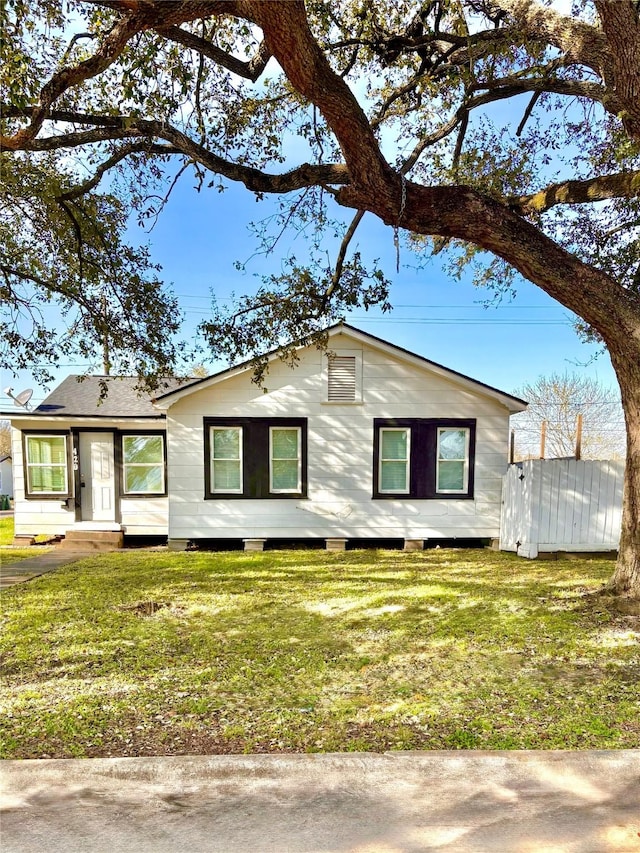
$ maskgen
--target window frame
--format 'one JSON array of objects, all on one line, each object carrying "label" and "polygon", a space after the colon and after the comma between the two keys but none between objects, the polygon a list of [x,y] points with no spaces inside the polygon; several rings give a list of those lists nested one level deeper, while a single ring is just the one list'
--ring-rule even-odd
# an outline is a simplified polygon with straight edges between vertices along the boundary
[{"label": "window frame", "polygon": [[[23,474],[25,494],[25,500],[52,500],[63,501],[73,496],[72,485],[73,485],[71,447],[72,443],[70,431],[65,430],[22,430],[23,466]],[[65,441],[65,479],[66,491],[52,492],[32,492],[29,485],[29,470],[35,463],[29,463],[29,438],[51,438],[53,437],[63,437]]]},{"label": "window frame", "polygon": [[[375,418],[374,423],[373,448],[373,480],[372,499],[457,500],[474,500],[475,451],[477,419],[441,418]],[[409,429],[411,434],[409,454],[409,492],[396,491],[390,492],[380,490],[381,462],[381,429],[402,428]],[[467,429],[466,487],[464,491],[439,491],[437,487],[438,461],[438,441],[439,429]]]},{"label": "window frame", "polygon": [[[308,462],[308,419],[292,417],[203,417],[204,441],[204,472],[205,476],[204,499],[209,500],[229,499],[233,500],[306,499],[308,486],[307,476]],[[211,452],[212,448],[212,429],[217,428],[238,427],[242,429],[241,459],[242,483],[242,491],[213,491],[212,484]],[[272,490],[271,469],[271,428],[299,428],[299,487],[297,491]]]},{"label": "window frame", "polygon": [[[166,432],[161,430],[125,430],[117,432],[117,456],[116,462],[119,475],[118,480],[119,497],[129,499],[141,499],[159,497],[164,497],[168,495],[167,474],[167,451]],[[161,491],[147,492],[135,492],[126,490],[125,466],[126,468],[124,447],[125,438],[134,436],[143,437],[162,437],[162,477],[163,487]]]},{"label": "window frame", "polygon": [[[300,494],[302,487],[302,431],[300,426],[269,425],[269,490],[270,494],[275,495]],[[297,454],[295,458],[275,459],[273,453],[273,436],[274,430],[288,430],[296,433],[297,437]],[[275,488],[273,483],[274,467],[273,463],[277,461],[297,461],[297,468],[296,489],[281,489]]]},{"label": "window frame", "polygon": [[[381,426],[378,431],[379,439],[378,481],[378,493],[381,495],[394,495],[398,494],[407,495],[411,494],[411,428],[406,426]],[[382,456],[382,450],[383,440],[382,435],[387,432],[401,432],[406,433],[406,455],[403,460],[397,459],[388,459]],[[405,488],[400,490],[386,489],[382,487],[383,466],[385,462],[398,462],[402,460],[405,464]]]},{"label": "window frame", "polygon": [[[439,495],[463,495],[467,493],[468,488],[470,427],[463,427],[439,426],[436,431],[437,440],[436,449],[436,493]],[[455,431],[465,432],[465,456],[461,459],[443,459],[440,454],[441,438],[441,433],[445,431]],[[442,462],[463,462],[463,489],[443,489],[439,488],[439,482],[440,466]]]},{"label": "window frame", "polygon": [[[223,494],[227,495],[231,494],[242,495],[243,491],[243,478],[244,464],[243,437],[244,431],[242,426],[233,424],[215,425],[209,427],[210,450],[209,457],[209,462],[210,468],[209,472],[211,493],[215,495]],[[239,432],[239,455],[237,459],[225,458],[217,461],[238,461],[240,473],[240,487],[237,489],[216,489],[214,486],[215,479],[214,470],[216,460],[212,453],[215,447],[215,440],[213,440],[213,433],[217,430],[228,430],[234,429]]]}]

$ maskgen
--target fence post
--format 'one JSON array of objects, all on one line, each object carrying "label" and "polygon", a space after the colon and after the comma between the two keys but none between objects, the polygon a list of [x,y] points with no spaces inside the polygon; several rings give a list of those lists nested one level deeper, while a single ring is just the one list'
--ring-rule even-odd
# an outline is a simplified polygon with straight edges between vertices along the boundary
[{"label": "fence post", "polygon": [[541,426],[540,451],[540,459],[544,459],[545,457],[546,432],[547,428],[547,421],[543,419]]},{"label": "fence post", "polygon": [[583,415],[579,413],[577,416],[576,427],[576,434],[575,457],[576,460],[581,460],[582,429],[583,429]]}]

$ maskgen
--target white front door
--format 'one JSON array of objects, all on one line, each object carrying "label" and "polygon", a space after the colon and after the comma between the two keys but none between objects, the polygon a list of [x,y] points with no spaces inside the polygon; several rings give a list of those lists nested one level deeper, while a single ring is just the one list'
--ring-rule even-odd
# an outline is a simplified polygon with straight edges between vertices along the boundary
[{"label": "white front door", "polygon": [[82,521],[115,521],[115,476],[114,453],[114,437],[112,433],[104,432],[81,432],[79,436],[80,442],[80,469]]}]

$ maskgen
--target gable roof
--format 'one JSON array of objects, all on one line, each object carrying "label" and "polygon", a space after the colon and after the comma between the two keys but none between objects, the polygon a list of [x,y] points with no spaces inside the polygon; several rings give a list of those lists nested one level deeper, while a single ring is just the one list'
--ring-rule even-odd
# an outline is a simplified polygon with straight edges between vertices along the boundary
[{"label": "gable roof", "polygon": [[[471,391],[495,399],[507,407],[511,413],[523,411],[527,405],[526,401],[488,385],[403,348],[342,322],[327,329],[329,340],[337,335],[342,334],[360,344],[365,344],[423,369],[427,369]],[[252,369],[254,362],[250,359],[236,366],[224,370],[203,379],[198,379],[157,396],[154,401],[157,408],[165,410],[180,399],[192,393]],[[266,358],[271,362],[279,357],[280,347],[266,354]]]},{"label": "gable roof", "polygon": [[[124,418],[160,418],[165,416],[153,406],[150,394],[138,391],[135,387],[139,380],[135,377],[91,376],[82,377],[73,375],[63,380],[45,399],[38,407],[31,411],[22,409],[2,414],[14,419],[36,417],[61,417]],[[168,387],[174,389],[186,381],[172,378],[164,380]],[[108,395],[100,402],[101,385],[107,383]]]}]

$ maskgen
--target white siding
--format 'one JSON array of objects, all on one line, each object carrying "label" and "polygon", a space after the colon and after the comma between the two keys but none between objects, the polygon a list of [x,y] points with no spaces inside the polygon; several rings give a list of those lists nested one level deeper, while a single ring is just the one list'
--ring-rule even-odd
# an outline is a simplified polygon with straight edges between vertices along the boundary
[{"label": "white siding", "polygon": [[504,478],[504,496],[501,520],[501,549],[515,551],[523,556],[533,558],[540,552],[561,551],[583,551],[616,550],[619,544],[624,474],[624,463],[607,461],[578,461],[570,459],[530,460],[510,467]]},{"label": "white siding", "polygon": [[0,462],[0,495],[6,495],[11,499],[13,496],[13,471],[11,458],[8,458]]},{"label": "white siding", "polygon": [[[23,453],[22,432],[13,425],[12,430],[12,456],[16,474],[14,480],[14,512],[15,534],[47,534],[51,535],[62,534],[75,523],[75,510],[68,508],[64,500],[60,499],[26,499],[23,469]],[[34,429],[46,431],[50,429],[60,429],[60,425],[48,423],[35,423],[24,424],[26,429]]]},{"label": "white siding", "polygon": [[120,497],[120,519],[122,528],[127,535],[160,536],[166,536],[168,529],[168,497],[152,497],[146,498]]},{"label": "white siding", "polygon": [[[303,352],[295,370],[275,362],[266,377],[267,394],[251,382],[251,372],[227,379],[178,400],[167,412],[168,444],[168,478],[170,486],[170,539],[218,538],[486,538],[498,536],[502,479],[507,467],[508,410],[489,396],[475,394],[428,370],[415,367],[365,346],[363,350],[362,403],[327,403],[325,355],[312,348]],[[308,499],[234,500],[204,500],[204,417],[308,417]],[[477,418],[475,474],[475,496],[473,500],[372,499],[374,418]],[[353,349],[353,340],[333,338],[331,350]]]},{"label": "white siding", "polygon": [[[72,425],[68,422],[40,420],[15,421],[12,430],[12,453],[15,469],[14,517],[16,534],[36,534],[63,535],[77,526],[75,506],[68,507],[64,499],[26,499],[23,471],[23,458],[22,429],[42,431],[69,430]],[[168,497],[120,497],[119,502],[119,515],[117,521],[128,535],[168,535]],[[85,429],[95,427],[144,431],[162,429],[163,423],[144,421],[122,421],[103,419],[92,424],[82,424]],[[80,522],[81,528],[86,529],[90,522]],[[73,471],[69,475],[73,480]],[[100,526],[97,522],[96,529]]]}]

